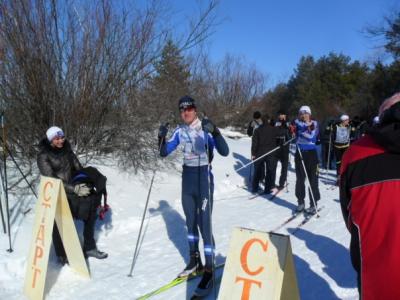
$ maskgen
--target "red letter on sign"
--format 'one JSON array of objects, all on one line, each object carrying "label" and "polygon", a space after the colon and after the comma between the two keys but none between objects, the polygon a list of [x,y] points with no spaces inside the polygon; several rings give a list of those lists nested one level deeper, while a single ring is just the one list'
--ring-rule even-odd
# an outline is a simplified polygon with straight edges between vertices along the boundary
[{"label": "red letter on sign", "polygon": [[250,293],[251,285],[254,284],[258,285],[259,288],[261,288],[261,282],[241,277],[237,277],[235,283],[242,281],[244,282],[243,286],[243,290],[241,300],[249,300],[250,298]]},{"label": "red letter on sign", "polygon": [[[43,191],[44,197],[44,202],[49,202],[51,199],[51,197],[46,197],[46,192],[49,185],[51,189],[52,187],[53,189],[53,184],[49,181],[45,183]],[[50,204],[48,203],[44,203],[41,205],[47,206],[45,207],[50,207]]]},{"label": "red letter on sign", "polygon": [[34,259],[33,264],[35,266],[36,266],[37,258],[42,258],[43,254],[43,249],[41,248],[42,247],[36,246]]},{"label": "red letter on sign", "polygon": [[33,270],[34,274],[33,275],[32,288],[35,288],[36,284],[36,279],[37,275],[41,273],[40,269],[34,268],[33,266]]},{"label": "red letter on sign", "polygon": [[261,245],[264,252],[267,252],[268,247],[268,243],[267,241],[263,242],[262,240],[258,239],[252,239],[248,241],[247,241],[243,248],[242,249],[240,258],[241,260],[241,264],[244,271],[248,274],[253,276],[257,275],[263,271],[265,267],[259,267],[257,270],[253,271],[250,270],[247,263],[248,253],[252,245],[257,242]]},{"label": "red letter on sign", "polygon": [[42,247],[44,247],[44,236],[45,228],[43,224],[41,224],[39,228],[39,231],[38,231],[35,243],[38,244],[38,242],[40,242]]}]

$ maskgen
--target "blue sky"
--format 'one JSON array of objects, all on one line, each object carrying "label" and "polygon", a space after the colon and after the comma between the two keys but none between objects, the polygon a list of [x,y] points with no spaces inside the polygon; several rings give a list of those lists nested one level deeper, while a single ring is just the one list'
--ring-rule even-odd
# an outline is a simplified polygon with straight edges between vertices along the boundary
[{"label": "blue sky", "polygon": [[[216,28],[216,32],[208,41],[210,54],[214,61],[221,60],[226,53],[245,56],[248,61],[254,63],[264,72],[270,76],[269,86],[289,78],[302,55],[311,55],[318,57],[333,52],[349,55],[353,59],[368,61],[375,56],[379,51],[376,47],[378,43],[365,36],[361,31],[369,24],[376,25],[382,23],[382,18],[400,5],[393,0],[259,0],[250,0],[246,1],[234,0],[221,0],[218,10],[218,15],[225,20]],[[189,9],[195,7],[196,0],[175,0],[174,4],[176,8],[187,13]]]}]

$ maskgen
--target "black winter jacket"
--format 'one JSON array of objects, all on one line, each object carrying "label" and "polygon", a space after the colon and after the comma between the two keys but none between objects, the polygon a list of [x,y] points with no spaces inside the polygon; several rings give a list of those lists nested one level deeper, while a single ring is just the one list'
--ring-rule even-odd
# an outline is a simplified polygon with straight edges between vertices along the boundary
[{"label": "black winter jacket", "polygon": [[252,140],[251,152],[252,156],[259,157],[263,155],[273,149],[277,147],[277,138],[281,133],[280,129],[269,124],[263,124],[255,130],[253,135]]},{"label": "black winter jacket", "polygon": [[41,141],[39,145],[40,151],[37,157],[37,162],[41,175],[60,179],[63,181],[64,187],[67,193],[74,193],[74,186],[70,182],[74,173],[82,168],[81,164],[76,156],[73,152],[69,143],[66,139],[63,148],[60,149],[52,147],[46,138]]}]

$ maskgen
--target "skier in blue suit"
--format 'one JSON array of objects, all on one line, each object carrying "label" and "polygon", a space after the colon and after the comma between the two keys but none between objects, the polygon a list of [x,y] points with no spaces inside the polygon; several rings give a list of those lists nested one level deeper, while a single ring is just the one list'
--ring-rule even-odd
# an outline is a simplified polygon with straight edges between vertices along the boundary
[{"label": "skier in blue suit", "polygon": [[206,295],[212,289],[213,281],[213,261],[215,245],[211,230],[211,216],[213,197],[214,184],[211,169],[211,162],[213,158],[213,150],[216,149],[220,155],[225,156],[229,155],[229,149],[223,137],[217,127],[208,119],[199,120],[194,99],[188,96],[184,96],[179,101],[179,110],[184,124],[177,127],[168,141],[164,141],[169,129],[164,125],[160,126],[158,137],[160,148],[160,155],[164,157],[171,154],[180,144],[183,148],[182,198],[182,204],[186,220],[190,257],[189,263],[186,267],[178,276],[183,277],[203,271],[203,267],[200,256],[199,249],[199,230],[203,239],[205,260],[205,264],[203,276],[195,292],[198,296]]}]

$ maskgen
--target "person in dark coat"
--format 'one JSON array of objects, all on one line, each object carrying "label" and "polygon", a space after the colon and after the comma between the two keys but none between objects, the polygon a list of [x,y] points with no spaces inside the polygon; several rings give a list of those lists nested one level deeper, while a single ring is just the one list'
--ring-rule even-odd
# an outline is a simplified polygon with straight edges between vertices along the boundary
[{"label": "person in dark coat", "polygon": [[362,120],[359,116],[355,116],[351,121],[351,124],[355,130],[353,138],[351,142],[357,141],[359,139],[364,136],[366,132],[368,127],[368,123],[364,120]]},{"label": "person in dark coat", "polygon": [[275,127],[279,128],[280,132],[277,138],[277,145],[282,147],[278,150],[277,149],[276,155],[277,161],[280,161],[281,165],[281,173],[280,175],[278,189],[283,189],[287,180],[288,167],[289,161],[289,150],[290,144],[286,142],[288,142],[291,137],[289,130],[290,124],[287,119],[287,114],[281,109],[278,113],[278,120],[275,124]]},{"label": "person in dark coat", "polygon": [[[99,259],[103,259],[107,257],[107,253],[98,250],[94,238],[94,231],[96,219],[96,208],[91,209],[85,216],[77,215],[74,208],[79,206],[79,202],[96,202],[101,195],[94,194],[91,188],[85,183],[79,183],[75,185],[71,182],[74,173],[75,173],[83,168],[77,157],[73,152],[69,143],[65,138],[64,132],[59,127],[53,126],[48,129],[46,133],[46,137],[40,142],[39,146],[40,150],[37,157],[37,163],[41,175],[56,178],[62,180],[70,206],[74,217],[84,220],[84,241],[83,250],[86,257],[94,257]],[[62,264],[68,263],[66,255],[57,226],[54,223],[53,232],[53,243],[57,257]]]},{"label": "person in dark coat", "polygon": [[[268,116],[263,116],[263,124],[255,130],[252,139],[251,151],[252,157],[252,161],[262,156],[277,147],[276,143],[277,139],[280,134],[280,130],[278,127],[272,126],[268,120]],[[265,180],[265,184],[264,193],[271,193],[271,190],[275,187],[276,167],[277,162],[275,154],[271,152],[271,154],[264,157],[255,162],[254,165],[255,170],[253,179],[252,184],[252,192],[257,194],[259,187],[259,181],[262,174],[260,170],[266,170]]]},{"label": "person in dark coat", "polygon": [[365,300],[382,299],[400,299],[400,257],[398,253],[400,246],[400,221],[398,208],[400,195],[400,94],[399,92],[383,102],[379,110],[380,123],[375,127],[369,129],[365,135],[351,145],[343,156],[340,180],[340,202],[345,223],[351,235],[350,246],[350,254],[352,264],[357,273],[358,287],[361,299]]},{"label": "person in dark coat", "polygon": [[248,124],[247,133],[249,137],[252,137],[255,129],[256,129],[260,126],[261,126],[263,122],[261,117],[261,113],[259,111],[255,111],[253,114],[253,120]]},{"label": "person in dark coat", "polygon": [[333,170],[334,168],[333,164],[334,162],[334,154],[332,141],[333,131],[333,127],[336,123],[335,119],[331,118],[320,124],[319,130],[320,134],[321,147],[322,169],[329,170]]}]

